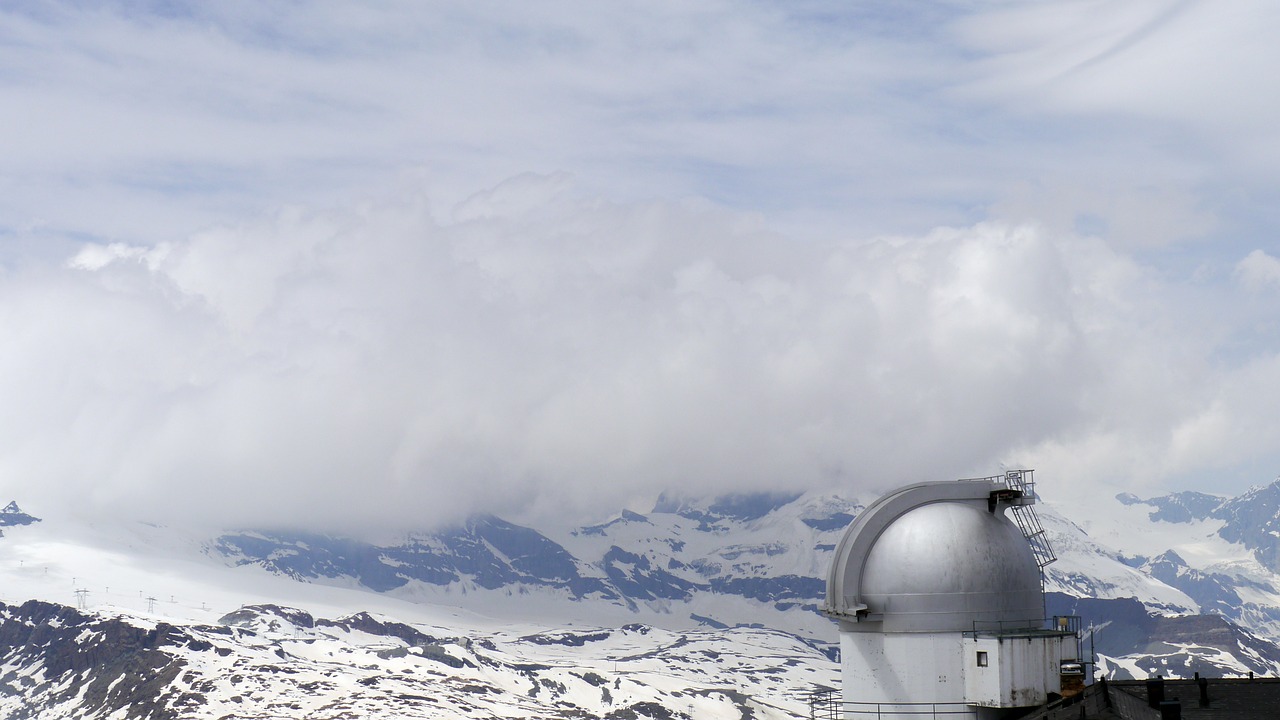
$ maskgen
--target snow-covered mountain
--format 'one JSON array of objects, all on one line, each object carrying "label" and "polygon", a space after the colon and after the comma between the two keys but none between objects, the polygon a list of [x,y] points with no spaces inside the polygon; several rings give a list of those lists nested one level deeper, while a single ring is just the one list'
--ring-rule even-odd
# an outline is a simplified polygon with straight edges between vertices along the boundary
[{"label": "snow-covered mountain", "polygon": [[[631,621],[599,623],[563,604],[553,617],[544,586],[482,588],[455,584],[452,604],[417,602],[348,582],[307,582],[252,564],[233,565],[219,554],[217,543],[182,529],[151,526],[88,525],[50,518],[11,529],[0,544],[0,718],[266,718],[561,717],[584,718],[789,718],[806,713],[805,695],[814,684],[834,685],[839,675],[827,645],[764,627],[710,628],[688,620],[689,629],[669,629],[635,620],[663,615],[603,602]],[[494,609],[498,601],[534,600],[531,612],[484,614],[460,607],[486,592]],[[538,615],[554,619],[542,622],[519,619]]]},{"label": "snow-covered mountain", "polygon": [[[1092,504],[1090,513],[1075,512],[1088,520],[1068,530],[1061,517],[1050,514],[1054,544],[1070,549],[1064,561],[1049,568],[1050,583],[1082,596],[1103,598],[1133,595],[1154,609],[1170,613],[1198,612],[1217,615],[1265,637],[1280,638],[1280,566],[1276,561],[1280,548],[1280,481],[1253,490],[1233,499],[1192,492],[1182,492],[1143,500],[1126,493]],[[1126,582],[1123,570],[1104,577],[1097,562],[1076,570],[1072,565],[1086,554],[1109,555],[1134,571]]]},{"label": "snow-covered mountain", "polygon": [[[623,512],[606,522],[578,528],[527,529],[492,517],[479,517],[445,532],[413,537],[395,546],[354,545],[282,533],[231,534],[218,539],[217,550],[233,563],[253,565],[308,581],[345,583],[426,602],[456,602],[459,595],[501,614],[572,602],[603,622],[623,622],[630,613],[669,627],[755,625],[778,628],[818,641],[831,642],[831,624],[816,613],[834,545],[863,504],[857,499],[818,495],[756,494],[689,502],[660,498],[650,513]],[[1279,484],[1233,501],[1193,492],[1143,500],[1127,495],[1092,501],[1084,509],[1042,501],[1039,514],[1059,558],[1045,573],[1052,612],[1080,614],[1097,628],[1095,644],[1115,675],[1137,674],[1141,668],[1183,667],[1210,672],[1280,671],[1280,621],[1280,576],[1260,559],[1273,550],[1268,522],[1280,524]],[[1200,628],[1215,639],[1198,646],[1189,640],[1185,627]],[[1257,512],[1260,497],[1275,498],[1276,507]],[[1168,646],[1162,635],[1179,638],[1177,647]],[[1075,598],[1097,601],[1081,607]],[[1236,507],[1255,511],[1245,518]]]},{"label": "snow-covered mountain", "polygon": [[303,610],[266,605],[239,608],[212,624],[179,624],[131,614],[80,612],[65,606],[31,600],[19,606],[0,606],[0,715],[6,718],[303,718],[483,718],[508,717],[583,718],[787,718],[807,712],[802,689],[817,683],[833,683],[836,674],[828,659],[789,634],[757,629],[676,633],[637,624],[605,630],[549,631],[517,626],[487,631],[436,624],[404,624],[362,612],[334,619],[316,618]]},{"label": "snow-covered mountain", "polygon": [[[35,518],[12,505],[0,513],[0,666],[0,713],[7,717],[118,717],[127,704],[137,717],[432,717],[447,716],[650,717],[780,717],[803,712],[803,696],[813,685],[836,683],[835,627],[816,612],[834,545],[863,505],[859,499],[807,493],[743,495],[695,501],[660,498],[649,513],[622,512],[606,521],[578,527],[526,527],[492,516],[476,516],[454,527],[379,543],[307,533],[257,530],[204,534],[179,528]],[[1145,500],[1130,495],[1036,506],[1059,558],[1046,573],[1048,614],[1080,614],[1096,631],[1090,640],[1102,671],[1113,676],[1280,673],[1280,579],[1275,566],[1280,484],[1232,499],[1184,492]]]},{"label": "snow-covered mountain", "polygon": [[575,528],[551,528],[541,532],[491,516],[478,516],[445,531],[410,536],[397,544],[384,545],[298,533],[239,532],[217,537],[212,551],[234,565],[251,565],[293,578],[363,588],[421,602],[459,604],[528,617],[562,616],[565,602],[574,602],[573,613],[585,613],[604,622],[625,623],[638,619],[675,628],[753,624],[781,628],[827,642],[834,641],[830,622],[816,614],[832,549],[861,505],[853,501],[826,496],[757,494],[683,503],[661,498],[650,514],[623,512],[606,522]]},{"label": "snow-covered mountain", "polygon": [[[12,501],[0,511],[0,527],[22,526],[31,524],[39,521],[39,519],[26,513],[21,510],[16,501]],[[0,535],[4,534],[0,531]]]}]

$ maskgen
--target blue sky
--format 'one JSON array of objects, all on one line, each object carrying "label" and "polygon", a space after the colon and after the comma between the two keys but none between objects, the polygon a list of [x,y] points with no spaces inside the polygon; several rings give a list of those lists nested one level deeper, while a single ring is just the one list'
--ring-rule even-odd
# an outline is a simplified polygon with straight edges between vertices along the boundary
[{"label": "blue sky", "polygon": [[[648,502],[659,490],[881,489],[903,482],[997,471],[1002,464],[1036,466],[1046,488],[1239,490],[1280,475],[1280,259],[1280,97],[1270,90],[1280,12],[1267,2],[1046,2],[830,3],[379,3],[38,3],[0,10],[0,358],[7,402],[0,426],[13,441],[0,455],[0,484],[50,502],[173,513],[195,504],[220,522],[282,522],[294,511],[321,523],[362,523],[393,506],[397,523],[435,522],[476,510],[591,516]],[[361,486],[369,508],[351,511],[351,486]]]}]

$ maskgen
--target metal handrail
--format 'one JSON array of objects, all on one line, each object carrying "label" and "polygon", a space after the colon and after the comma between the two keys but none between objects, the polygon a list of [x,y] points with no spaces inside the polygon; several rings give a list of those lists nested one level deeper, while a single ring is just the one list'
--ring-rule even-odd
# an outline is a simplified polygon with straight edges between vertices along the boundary
[{"label": "metal handrail", "polygon": [[1043,617],[1034,617],[1014,620],[972,620],[972,631],[964,633],[968,636],[976,634],[1026,630],[1037,631],[1044,630],[1049,620]]},{"label": "metal handrail", "polygon": [[976,708],[970,704],[957,702],[913,703],[880,703],[849,701],[842,701],[841,706],[844,717],[861,716],[881,718],[907,716],[918,718],[934,718],[960,715],[975,716],[977,712]]},{"label": "metal handrail", "polygon": [[977,715],[977,709],[971,704],[960,702],[904,702],[894,703],[839,700],[837,689],[818,685],[808,696],[810,712],[809,717],[813,720],[841,720],[853,717],[874,717],[880,719],[907,717],[920,719],[962,715]]}]

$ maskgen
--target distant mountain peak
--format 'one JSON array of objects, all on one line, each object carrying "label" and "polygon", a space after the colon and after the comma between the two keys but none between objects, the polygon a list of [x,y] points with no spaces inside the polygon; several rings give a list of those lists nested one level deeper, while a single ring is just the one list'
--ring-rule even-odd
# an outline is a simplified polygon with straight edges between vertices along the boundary
[{"label": "distant mountain peak", "polygon": [[1186,561],[1173,549],[1169,549],[1148,561],[1148,565],[1154,565],[1160,563],[1167,563],[1177,567],[1187,567]]},{"label": "distant mountain peak", "polygon": [[1132,493],[1128,492],[1123,492],[1116,495],[1115,499],[1127,506],[1138,504],[1145,504],[1145,501]]},{"label": "distant mountain peak", "polygon": [[1203,520],[1213,516],[1219,508],[1229,501],[1225,497],[1194,491],[1181,491],[1144,500],[1132,493],[1126,492],[1119,493],[1114,498],[1125,506],[1145,505],[1155,508],[1148,516],[1152,521],[1176,523],[1187,523],[1198,520]]},{"label": "distant mountain peak", "polygon": [[717,496],[707,499],[694,500],[664,493],[660,495],[651,513],[662,513],[675,514],[692,518],[713,517],[744,521],[758,519],[801,498],[802,492],[776,492],[762,491],[758,492],[732,493]]},{"label": "distant mountain peak", "polygon": [[0,511],[0,526],[20,526],[42,521],[40,519],[23,512],[15,501],[12,501]]}]

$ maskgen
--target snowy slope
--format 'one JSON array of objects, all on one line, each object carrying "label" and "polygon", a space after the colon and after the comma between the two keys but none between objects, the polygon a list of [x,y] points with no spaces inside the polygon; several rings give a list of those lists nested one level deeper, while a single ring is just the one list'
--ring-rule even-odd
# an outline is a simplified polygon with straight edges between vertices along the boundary
[{"label": "snowy slope", "polygon": [[230,564],[254,566],[304,581],[365,588],[416,602],[461,605],[492,614],[537,618],[564,617],[564,603],[575,603],[571,614],[604,623],[648,622],[678,629],[707,625],[761,624],[832,641],[831,623],[816,613],[832,549],[861,504],[829,496],[744,495],[695,503],[660,500],[654,511],[643,515],[626,511],[602,523],[582,527],[533,530],[489,516],[477,516],[454,528],[412,536],[395,545],[375,545],[352,540],[275,532],[234,533],[221,536],[212,545],[214,553]]},{"label": "snowy slope", "polygon": [[1124,562],[1120,552],[1096,540],[1078,525],[1069,520],[1052,504],[1039,503],[1038,514],[1058,559],[1046,569],[1046,589],[1076,596],[1106,599],[1115,598],[1136,598],[1149,607],[1163,612],[1192,613],[1200,611],[1199,605],[1185,593]]},{"label": "snowy slope", "polygon": [[[445,604],[427,604],[335,584],[305,583],[252,566],[229,566],[199,537],[164,527],[95,528],[49,520],[9,531],[0,542],[0,653],[0,716],[8,718],[220,718],[667,717],[782,718],[805,714],[804,694],[814,683],[833,684],[838,674],[828,649],[786,633],[759,628],[671,631],[640,624],[597,626],[561,609],[557,626],[489,617]],[[77,589],[87,589],[84,612],[73,609]],[[30,597],[63,602],[54,606]]]},{"label": "snowy slope", "polygon": [[[799,496],[747,495],[690,502],[661,499],[649,514],[625,512],[602,523],[576,528],[523,529],[493,518],[474,519],[462,527],[415,538],[401,546],[338,547],[331,541],[274,534],[220,541],[219,548],[229,562],[250,564],[311,581],[362,586],[419,602],[461,604],[498,614],[546,612],[554,617],[566,601],[576,603],[575,611],[601,622],[625,623],[634,619],[682,629],[702,621],[730,625],[757,623],[817,638],[831,638],[831,624],[817,613],[834,547],[862,505],[854,499],[808,494]],[[1055,504],[1041,502],[1040,516],[1059,559],[1047,569],[1047,589],[1083,598],[1136,598],[1153,611],[1167,615],[1217,611],[1268,635],[1280,636],[1267,623],[1267,607],[1280,607],[1280,597],[1271,596],[1268,575],[1245,549],[1212,533],[1216,525],[1170,528],[1148,520],[1133,508],[1115,501],[1111,518],[1102,512],[1084,516],[1092,531],[1071,520]],[[1129,549],[1166,553],[1174,547],[1208,567],[1251,570],[1253,580],[1178,567],[1181,555],[1143,555]]]},{"label": "snowy slope", "polygon": [[1201,493],[1185,492],[1143,500],[1125,493],[1112,498],[1091,498],[1088,503],[1048,503],[1040,512],[1062,559],[1049,569],[1050,588],[1088,597],[1136,597],[1153,609],[1166,613],[1199,612],[1219,614],[1264,637],[1280,638],[1280,571],[1263,561],[1275,552],[1272,531],[1280,511],[1280,482],[1264,488],[1255,488],[1239,498],[1221,498]]},{"label": "snowy slope", "polygon": [[772,631],[743,629],[720,632],[673,633],[642,626],[569,632],[513,628],[500,631],[401,623],[363,613],[331,620],[318,619],[299,609],[264,606],[241,608],[215,625],[176,625],[130,614],[83,614],[65,607],[33,602],[0,608],[6,631],[0,636],[0,714],[7,718],[286,718],[484,718],[507,717],[588,718],[790,718],[805,714],[804,690],[814,683],[833,683],[836,673],[831,661],[793,637]]}]

